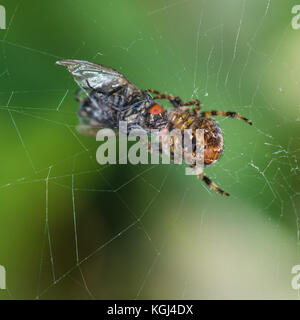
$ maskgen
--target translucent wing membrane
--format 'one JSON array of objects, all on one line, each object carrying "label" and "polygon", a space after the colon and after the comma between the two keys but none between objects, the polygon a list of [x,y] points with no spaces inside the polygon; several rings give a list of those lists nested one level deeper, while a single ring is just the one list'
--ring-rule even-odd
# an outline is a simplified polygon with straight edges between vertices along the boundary
[{"label": "translucent wing membrane", "polygon": [[55,62],[59,65],[66,67],[72,74],[75,80],[80,87],[86,90],[90,90],[93,89],[103,93],[108,94],[116,90],[121,87],[126,86],[130,90],[134,91],[138,89],[131,83],[121,74],[112,68],[101,65],[96,64],[85,61],[75,60],[63,60]]}]

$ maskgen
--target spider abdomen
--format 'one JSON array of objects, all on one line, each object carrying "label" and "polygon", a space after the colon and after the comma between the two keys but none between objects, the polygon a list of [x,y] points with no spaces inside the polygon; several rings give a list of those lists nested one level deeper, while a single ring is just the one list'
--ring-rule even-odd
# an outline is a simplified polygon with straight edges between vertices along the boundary
[{"label": "spider abdomen", "polygon": [[190,110],[186,110],[182,108],[178,108],[169,113],[169,120],[172,124],[174,129],[180,130],[183,135],[185,129],[192,129],[193,148],[195,153],[196,130],[200,129],[204,130],[204,165],[207,166],[216,162],[220,157],[222,153],[223,149],[223,138],[221,129],[217,123],[213,119],[202,117],[194,113]]}]

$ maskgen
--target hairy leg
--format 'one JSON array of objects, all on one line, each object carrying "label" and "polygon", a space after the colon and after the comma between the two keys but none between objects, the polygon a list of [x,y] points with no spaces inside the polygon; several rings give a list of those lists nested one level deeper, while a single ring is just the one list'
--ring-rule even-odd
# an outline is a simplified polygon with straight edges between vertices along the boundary
[{"label": "hairy leg", "polygon": [[207,118],[211,117],[212,116],[223,116],[235,118],[242,120],[246,122],[250,125],[252,125],[252,121],[240,115],[235,112],[229,111],[218,111],[212,110],[214,111],[209,111],[201,112],[201,116]]},{"label": "hairy leg", "polygon": [[156,90],[149,89],[145,91],[147,91],[157,95],[152,99],[166,99],[170,101],[176,109],[177,108],[183,106],[189,106],[193,105],[197,106],[193,109],[195,113],[199,112],[199,111],[201,108],[201,104],[199,100],[198,99],[188,102],[185,103],[180,97],[166,94],[160,92]]},{"label": "hairy leg", "polygon": [[200,178],[212,189],[224,195],[229,196],[229,194],[221,189],[209,178],[203,173],[201,173],[197,176]]}]

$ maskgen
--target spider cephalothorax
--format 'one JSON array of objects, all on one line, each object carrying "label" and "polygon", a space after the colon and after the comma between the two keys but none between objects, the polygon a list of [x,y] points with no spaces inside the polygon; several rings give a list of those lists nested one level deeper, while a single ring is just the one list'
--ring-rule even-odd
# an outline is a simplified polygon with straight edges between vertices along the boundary
[{"label": "spider cephalothorax", "polygon": [[[77,95],[76,99],[80,102],[79,115],[81,121],[93,128],[110,128],[117,129],[119,121],[126,121],[128,125],[128,129],[141,128],[148,132],[152,129],[158,129],[165,133],[177,128],[181,133],[186,129],[191,129],[192,133],[192,140],[195,140],[195,133],[198,128],[204,130],[204,167],[216,162],[221,156],[223,149],[223,141],[222,132],[217,122],[210,118],[213,116],[225,116],[240,119],[252,125],[251,121],[235,112],[229,111],[208,111],[200,112],[201,108],[200,102],[198,99],[188,102],[184,102],[180,97],[161,93],[155,90],[148,90],[144,91],[137,88],[121,74],[114,69],[101,65],[94,64],[86,61],[72,60],[64,60],[56,62],[58,64],[67,67],[80,87],[80,91],[84,96]],[[222,190],[211,181],[202,171],[197,174],[203,181],[213,189],[220,193],[228,196],[229,194]],[[155,101],[158,99],[166,99],[170,101],[175,108],[166,110]],[[196,106],[193,108],[187,108],[192,105]],[[149,93],[156,95],[153,98]],[[189,166],[196,167],[193,163]]]}]

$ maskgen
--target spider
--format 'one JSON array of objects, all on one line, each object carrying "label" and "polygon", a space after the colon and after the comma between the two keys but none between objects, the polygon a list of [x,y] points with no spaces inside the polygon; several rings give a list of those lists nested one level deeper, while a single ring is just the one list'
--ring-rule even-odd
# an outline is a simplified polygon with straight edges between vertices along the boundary
[{"label": "spider", "polygon": [[[184,102],[180,97],[162,93],[156,90],[141,90],[136,87],[124,76],[113,68],[84,61],[76,60],[63,60],[56,63],[58,64],[67,67],[80,87],[79,92],[76,96],[76,100],[80,103],[79,117],[84,126],[84,132],[88,127],[88,134],[95,134],[96,129],[105,128],[110,128],[117,129],[120,121],[126,121],[128,125],[128,129],[141,128],[148,132],[152,129],[157,129],[165,131],[170,131],[176,129],[183,133],[184,129],[191,129],[194,140],[196,129],[204,129],[204,167],[208,166],[216,162],[220,157],[223,151],[223,138],[221,129],[216,121],[210,117],[221,116],[236,118],[244,121],[251,125],[251,121],[233,111],[201,111],[201,104],[198,99],[188,102]],[[228,196],[230,195],[220,188],[208,177],[202,172],[196,174],[211,188],[221,194]],[[165,109],[155,101],[161,99],[165,99],[170,101],[174,108],[170,109]],[[171,152],[174,150],[174,142],[170,142]],[[195,164],[189,165],[195,170]],[[84,97],[80,97],[80,93],[84,93]],[[192,156],[195,149],[193,144]],[[148,145],[149,152],[151,150]]]},{"label": "spider", "polygon": [[[223,139],[222,132],[217,122],[210,118],[213,116],[221,116],[237,118],[246,122],[250,125],[253,123],[248,119],[232,111],[216,111],[216,110],[200,112],[201,108],[201,102],[197,99],[186,103],[179,97],[162,93],[156,90],[148,89],[147,91],[156,95],[152,98],[156,100],[161,99],[166,99],[170,101],[175,108],[168,112],[168,116],[171,126],[182,131],[188,128],[194,132],[198,129],[204,129],[204,165],[207,166],[216,162],[220,157],[223,151]],[[197,175],[209,186],[209,187],[224,195],[228,196],[230,194],[221,189],[209,178],[202,172]],[[190,110],[187,106],[196,106]]]}]

